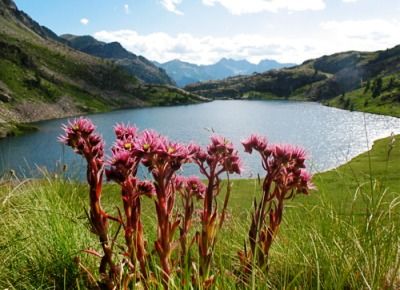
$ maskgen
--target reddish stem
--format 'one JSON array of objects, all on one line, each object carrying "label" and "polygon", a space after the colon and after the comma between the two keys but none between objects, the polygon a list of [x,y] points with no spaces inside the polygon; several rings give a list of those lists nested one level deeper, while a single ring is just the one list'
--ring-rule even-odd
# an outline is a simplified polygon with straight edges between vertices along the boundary
[{"label": "reddish stem", "polygon": [[108,289],[114,289],[120,270],[118,266],[113,262],[112,255],[112,251],[108,235],[108,228],[107,215],[101,207],[100,199],[102,190],[103,167],[99,169],[95,159],[89,155],[87,158],[88,165],[87,172],[87,178],[90,188],[90,221],[93,227],[94,231],[99,237],[100,243],[102,247],[104,254],[101,261],[99,271],[104,276],[106,276],[107,268],[108,264],[110,271],[108,276],[110,280],[105,282]]}]

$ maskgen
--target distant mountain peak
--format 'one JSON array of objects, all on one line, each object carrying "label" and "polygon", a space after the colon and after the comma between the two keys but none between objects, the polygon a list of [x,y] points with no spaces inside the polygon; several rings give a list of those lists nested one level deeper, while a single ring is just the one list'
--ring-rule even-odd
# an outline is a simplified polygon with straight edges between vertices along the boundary
[{"label": "distant mountain peak", "polygon": [[225,57],[221,58],[217,63],[214,64],[221,64],[230,63],[228,64],[235,63],[243,63],[250,64],[250,62],[245,59],[238,59],[238,60],[231,58],[226,58]]},{"label": "distant mountain peak", "polygon": [[245,59],[239,60],[223,57],[216,63],[209,65],[198,65],[176,59],[161,64],[157,63],[158,66],[166,70],[169,75],[173,78],[178,85],[183,87],[188,84],[204,81],[222,79],[233,76],[245,74],[251,74],[255,72],[263,72],[274,69],[291,66],[294,64],[282,64],[276,61],[270,60],[260,61],[260,64],[254,64]]}]

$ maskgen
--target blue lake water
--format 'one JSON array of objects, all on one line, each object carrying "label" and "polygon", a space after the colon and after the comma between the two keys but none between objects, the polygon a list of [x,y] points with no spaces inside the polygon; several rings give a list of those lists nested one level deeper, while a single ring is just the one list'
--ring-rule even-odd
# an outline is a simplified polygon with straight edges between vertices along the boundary
[{"label": "blue lake water", "polygon": [[[185,142],[195,141],[202,145],[208,144],[209,137],[214,131],[232,140],[239,150],[244,161],[245,170],[241,177],[253,177],[262,172],[259,159],[243,152],[240,141],[253,133],[265,135],[270,142],[296,144],[304,147],[310,156],[308,164],[313,172],[326,170],[342,164],[371,147],[373,140],[388,136],[392,133],[400,133],[400,119],[386,116],[347,111],[323,106],[317,103],[284,101],[217,101],[196,105],[169,107],[163,107],[123,110],[100,114],[89,115],[105,139],[108,148],[112,145],[114,138],[112,127],[117,122],[135,124],[139,129],[152,128],[174,140]],[[24,176],[31,176],[38,172],[38,167],[54,171],[57,165],[67,163],[70,172],[81,176],[84,171],[84,163],[79,156],[74,155],[71,150],[58,143],[56,139],[62,132],[60,127],[67,119],[38,122],[39,131],[21,136],[0,140],[0,175],[12,168]],[[185,169],[185,174],[197,173],[190,167]],[[141,174],[146,175],[143,169]]]}]

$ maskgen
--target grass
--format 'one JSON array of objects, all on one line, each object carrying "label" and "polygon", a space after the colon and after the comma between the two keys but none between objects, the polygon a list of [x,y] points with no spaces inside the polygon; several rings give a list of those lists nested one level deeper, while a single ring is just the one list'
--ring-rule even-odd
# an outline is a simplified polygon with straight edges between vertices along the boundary
[{"label": "grass", "polygon": [[[387,138],[376,142],[371,151],[362,154],[337,169],[318,174],[313,178],[319,190],[308,196],[299,196],[288,202],[280,232],[272,248],[269,273],[258,273],[247,287],[254,289],[375,289],[399,289],[400,281],[400,141]],[[39,180],[18,180],[7,178],[0,185],[0,270],[0,289],[63,289],[84,288],[83,276],[76,265],[77,259],[95,273],[96,259],[82,253],[82,249],[98,247],[96,237],[89,232],[84,210],[87,205],[87,186],[44,173],[44,178]],[[249,211],[253,198],[259,195],[257,180],[235,180],[230,202],[230,210],[226,226],[220,234],[215,256],[214,271],[218,273],[216,284],[217,289],[247,288],[237,282],[234,275],[238,268],[237,251],[242,248],[249,222]],[[154,238],[154,205],[148,199],[143,206],[143,217],[150,249]],[[120,205],[118,189],[115,185],[106,185],[103,203],[108,210],[115,212],[115,204]],[[175,280],[175,288],[181,288]]]},{"label": "grass", "polygon": [[386,115],[398,117],[400,116],[400,106],[399,102],[400,98],[400,73],[395,73],[381,78],[382,80],[382,88],[380,92],[377,96],[373,96],[372,89],[374,81],[364,82],[361,87],[352,91],[346,93],[346,94],[338,96],[330,100],[324,102],[324,104],[345,109]]}]

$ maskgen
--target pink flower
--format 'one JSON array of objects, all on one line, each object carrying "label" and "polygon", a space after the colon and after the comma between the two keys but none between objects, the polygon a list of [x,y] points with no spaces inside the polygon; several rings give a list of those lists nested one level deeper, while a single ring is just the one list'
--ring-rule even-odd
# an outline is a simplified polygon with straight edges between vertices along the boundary
[{"label": "pink flower", "polygon": [[257,151],[262,152],[267,148],[267,141],[264,137],[254,134],[248,138],[244,140],[241,142],[245,149],[245,152],[247,152],[251,154],[253,149]]},{"label": "pink flower", "polygon": [[129,125],[126,125],[122,123],[120,125],[118,122],[114,128],[114,131],[117,138],[123,140],[121,139],[133,138],[136,136],[137,128]]},{"label": "pink flower", "polygon": [[135,144],[134,149],[138,152],[143,153],[141,154],[155,153],[159,150],[160,150],[163,144],[164,138],[162,137],[156,132],[152,130],[144,130],[140,135],[136,143]]},{"label": "pink flower", "polygon": [[178,175],[179,176],[175,176],[174,181],[173,180],[174,184],[175,190],[180,191],[184,190],[186,186],[186,178],[184,176]]},{"label": "pink flower", "polygon": [[137,184],[137,190],[140,195],[145,195],[151,198],[154,198],[156,195],[155,188],[152,182],[147,180],[143,181],[139,181]]},{"label": "pink flower", "polygon": [[286,164],[290,162],[290,164],[297,167],[298,168],[304,168],[305,166],[304,161],[305,163],[306,155],[304,149],[294,146],[286,144],[282,145],[274,145],[271,149],[273,155],[276,160],[276,161],[281,163]]},{"label": "pink flower", "polygon": [[220,154],[232,153],[233,151],[233,144],[228,140],[223,137],[215,134],[211,136],[211,144],[207,147],[207,151],[209,155]]},{"label": "pink flower", "polygon": [[186,146],[180,143],[168,142],[167,143],[166,153],[169,154],[167,155],[173,158],[186,159],[188,156],[188,150]]},{"label": "pink flower", "polygon": [[68,146],[72,147],[77,154],[83,155],[87,158],[94,158],[101,159],[104,155],[104,143],[102,139],[99,135],[94,132],[95,128],[93,124],[90,120],[86,118],[81,117],[70,121],[69,121],[67,125],[63,125],[64,135],[60,136],[58,140]]},{"label": "pink flower", "polygon": [[216,161],[222,166],[223,170],[229,173],[235,173],[240,174],[241,172],[242,164],[237,151],[234,148],[232,142],[225,138],[214,134],[211,138],[211,143],[208,147],[208,152],[209,156],[207,161],[209,165]]},{"label": "pink flower", "polygon": [[198,145],[194,143],[190,143],[188,147],[188,156],[192,159],[198,160],[200,163],[205,162],[207,157],[207,153]]},{"label": "pink flower", "polygon": [[272,145],[270,151],[271,149],[274,159],[275,162],[281,164],[286,164],[291,159],[292,147],[291,145]]},{"label": "pink flower", "polygon": [[197,176],[191,176],[186,179],[186,189],[190,194],[195,196],[199,199],[204,199],[205,196],[206,186]]},{"label": "pink flower", "polygon": [[179,191],[181,194],[188,197],[195,196],[199,199],[204,199],[206,189],[206,185],[196,176],[185,177],[181,176],[176,176],[174,180],[175,190]]},{"label": "pink flower", "polygon": [[253,149],[261,153],[262,161],[264,169],[267,171],[267,176],[272,179],[277,187],[284,191],[295,189],[299,192],[305,193],[314,188],[311,179],[311,175],[304,169],[305,167],[306,154],[303,148],[286,144],[276,144],[268,145],[265,138],[255,135],[251,135],[250,137],[242,142],[246,152],[251,153]]},{"label": "pink flower", "polygon": [[200,172],[208,178],[212,176],[217,176],[224,172],[241,174],[242,168],[242,164],[238,154],[237,150],[234,149],[232,142],[222,136],[216,135],[211,136],[211,143],[207,147],[207,152],[203,151],[198,145],[194,144],[190,144],[188,147],[189,155],[192,161],[198,164],[200,169]]},{"label": "pink flower", "polygon": [[113,150],[125,150],[133,152],[134,150],[134,145],[136,141],[134,138],[130,137],[122,137],[121,139],[117,139],[112,149]]},{"label": "pink flower", "polygon": [[113,150],[113,154],[109,163],[111,165],[110,169],[106,170],[106,175],[108,180],[114,180],[117,182],[124,182],[133,172],[137,166],[137,162],[132,156],[131,152],[123,149]]},{"label": "pink flower", "polygon": [[225,158],[223,162],[223,166],[225,170],[226,171],[231,174],[236,173],[236,174],[240,174],[242,171],[242,162],[239,156],[237,151],[235,152]]},{"label": "pink flower", "polygon": [[299,147],[293,147],[292,150],[292,159],[294,159],[296,164],[294,165],[298,168],[305,168],[305,161],[307,157],[307,155],[304,149]]},{"label": "pink flower", "polygon": [[309,192],[309,190],[313,190],[317,189],[315,185],[313,184],[312,179],[312,175],[304,169],[301,169],[300,172],[300,180],[297,190],[299,193],[308,194]]},{"label": "pink flower", "polygon": [[69,126],[72,131],[77,132],[81,132],[82,135],[88,135],[94,132],[95,128],[94,124],[88,119],[83,117],[79,117],[81,118],[76,119],[72,122],[69,122]]}]

